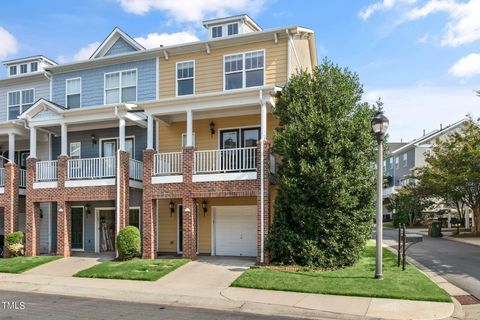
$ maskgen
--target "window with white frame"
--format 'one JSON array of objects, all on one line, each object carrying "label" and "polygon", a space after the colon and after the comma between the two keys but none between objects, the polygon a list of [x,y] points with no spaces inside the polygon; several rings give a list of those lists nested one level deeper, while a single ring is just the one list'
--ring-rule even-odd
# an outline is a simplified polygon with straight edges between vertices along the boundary
[{"label": "window with white frame", "polygon": [[35,72],[38,71],[38,62],[31,62],[30,65],[30,70],[31,72]]},{"label": "window with white frame", "polygon": [[22,113],[32,105],[34,101],[34,89],[28,89],[26,90],[16,91],[8,93],[8,119],[11,120],[17,119],[20,114]]},{"label": "window with white frame", "polygon": [[407,153],[403,154],[403,166],[406,167],[407,165],[407,154],[405,154]]},{"label": "window with white frame", "polygon": [[225,80],[225,90],[262,86],[264,83],[264,52],[263,50],[257,51],[239,54],[225,56],[224,60]]},{"label": "window with white frame", "polygon": [[227,27],[227,35],[229,36],[238,34],[238,23],[231,23],[233,24],[228,24]]},{"label": "window with white frame", "polygon": [[81,105],[81,78],[76,78],[72,79],[67,79],[66,82],[66,107],[69,108],[79,108]]},{"label": "window with white frame", "polygon": [[137,70],[126,70],[128,71],[117,72],[105,74],[105,104],[108,104],[124,102],[133,102],[137,100],[136,92],[137,92]]},{"label": "window with white frame", "polygon": [[399,159],[397,156],[395,159],[395,169],[399,169]]},{"label": "window with white frame", "polygon": [[71,143],[70,144],[70,151],[69,153],[71,158],[74,159],[80,159],[81,157],[81,142],[73,142]]},{"label": "window with white frame", "polygon": [[189,95],[194,94],[194,90],[195,62],[193,61],[188,61],[182,62],[177,63],[177,96],[185,95]]},{"label": "window with white frame", "polygon": [[[187,141],[187,135],[188,134],[184,133],[182,135],[182,147],[184,147],[188,144],[186,143]],[[193,131],[192,136],[192,145],[195,146],[195,134]]]},{"label": "window with white frame", "polygon": [[212,32],[212,38],[217,38],[222,37],[223,29],[223,27],[221,26],[215,26],[211,28]]},{"label": "window with white frame", "polygon": [[17,67],[15,64],[14,66],[10,66],[9,69],[9,75],[12,76],[17,74]]},{"label": "window with white frame", "polygon": [[20,67],[20,73],[23,74],[27,73],[28,71],[28,65],[26,64],[21,64]]}]

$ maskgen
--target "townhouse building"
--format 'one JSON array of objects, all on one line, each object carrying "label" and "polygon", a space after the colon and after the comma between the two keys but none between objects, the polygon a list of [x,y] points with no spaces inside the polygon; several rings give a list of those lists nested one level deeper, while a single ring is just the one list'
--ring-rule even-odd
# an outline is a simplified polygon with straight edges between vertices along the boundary
[{"label": "townhouse building", "polygon": [[[272,219],[275,194],[275,158],[270,151],[270,140],[278,123],[271,113],[277,97],[293,73],[313,68],[317,64],[314,34],[312,30],[296,26],[264,30],[246,14],[203,22],[209,37],[203,41],[146,49],[119,28],[115,28],[88,60],[58,65],[42,56],[36,57],[42,68],[29,75],[12,75],[0,81],[0,104],[4,101],[3,92],[20,91],[37,83],[45,89],[36,89],[33,100],[25,92],[26,102],[1,104],[0,126],[8,145],[4,175],[5,185],[2,199],[5,234],[20,229],[26,230],[26,255],[46,253],[68,256],[74,251],[102,252],[115,250],[115,235],[126,225],[136,225],[142,233],[142,257],[153,258],[160,254],[179,255],[194,259],[198,254],[215,255],[252,256],[265,262],[264,243]],[[7,68],[24,60],[6,62]]]}]

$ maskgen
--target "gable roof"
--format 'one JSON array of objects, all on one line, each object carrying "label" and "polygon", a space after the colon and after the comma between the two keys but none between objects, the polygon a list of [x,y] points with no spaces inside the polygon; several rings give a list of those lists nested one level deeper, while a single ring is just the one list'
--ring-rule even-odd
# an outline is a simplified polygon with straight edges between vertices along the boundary
[{"label": "gable roof", "polygon": [[31,106],[22,113],[19,117],[21,119],[26,119],[28,120],[34,117],[35,115],[44,110],[50,110],[58,114],[60,114],[67,110],[66,108],[60,105],[50,101],[43,98],[40,98]]},{"label": "gable roof", "polygon": [[89,59],[91,60],[93,59],[102,57],[106,55],[108,51],[112,48],[119,39],[121,39],[124,41],[134,49],[134,51],[143,51],[146,49],[142,46],[130,36],[117,27],[116,26],[109,35],[100,45],[91,56]]}]

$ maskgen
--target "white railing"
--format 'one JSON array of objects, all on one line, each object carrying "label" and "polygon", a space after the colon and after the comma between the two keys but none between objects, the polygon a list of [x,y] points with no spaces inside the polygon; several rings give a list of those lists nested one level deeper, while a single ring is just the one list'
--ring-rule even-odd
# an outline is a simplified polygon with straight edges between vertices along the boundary
[{"label": "white railing", "polygon": [[5,184],[5,170],[4,168],[0,168],[0,185],[2,188]]},{"label": "white railing", "polygon": [[19,187],[25,188],[26,186],[26,170],[24,169],[19,169]]},{"label": "white railing", "polygon": [[115,177],[115,157],[110,157],[96,158],[76,159],[72,159],[68,160],[67,171],[68,172],[67,177],[69,180],[90,179],[97,179]]},{"label": "white railing", "polygon": [[140,161],[133,159],[129,159],[129,175],[131,179],[135,180],[142,181],[143,175],[143,163]]},{"label": "white railing", "polygon": [[40,182],[45,181],[55,181],[58,179],[57,170],[57,160],[52,160],[48,161],[38,161],[36,164],[36,181]]},{"label": "white railing", "polygon": [[276,159],[274,155],[272,154],[270,154],[270,173],[275,174],[276,172]]},{"label": "white railing", "polygon": [[182,152],[173,152],[169,153],[158,153],[154,155],[153,168],[153,176],[170,175],[175,175],[182,174],[183,166],[183,156]]},{"label": "white railing", "polygon": [[203,173],[214,173],[240,171],[252,171],[256,169],[256,147],[250,147],[246,148],[238,148],[202,151],[196,151],[194,154],[194,174]]}]

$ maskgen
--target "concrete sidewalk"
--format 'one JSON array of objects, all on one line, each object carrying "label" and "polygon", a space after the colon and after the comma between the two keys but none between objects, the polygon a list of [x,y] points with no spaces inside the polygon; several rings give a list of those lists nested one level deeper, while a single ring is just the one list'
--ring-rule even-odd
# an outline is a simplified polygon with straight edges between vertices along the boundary
[{"label": "concrete sidewalk", "polygon": [[92,279],[76,278],[65,276],[50,275],[33,272],[29,274],[0,274],[1,290],[31,292],[95,298],[166,305],[195,307],[224,310],[240,311],[260,314],[317,319],[368,319],[372,318],[393,319],[443,319],[451,316],[454,310],[453,303],[424,302],[373,298],[338,296],[236,288],[230,288],[229,284],[245,270],[253,262],[242,260],[216,260],[203,260],[191,262],[155,282],[122,280]]}]

